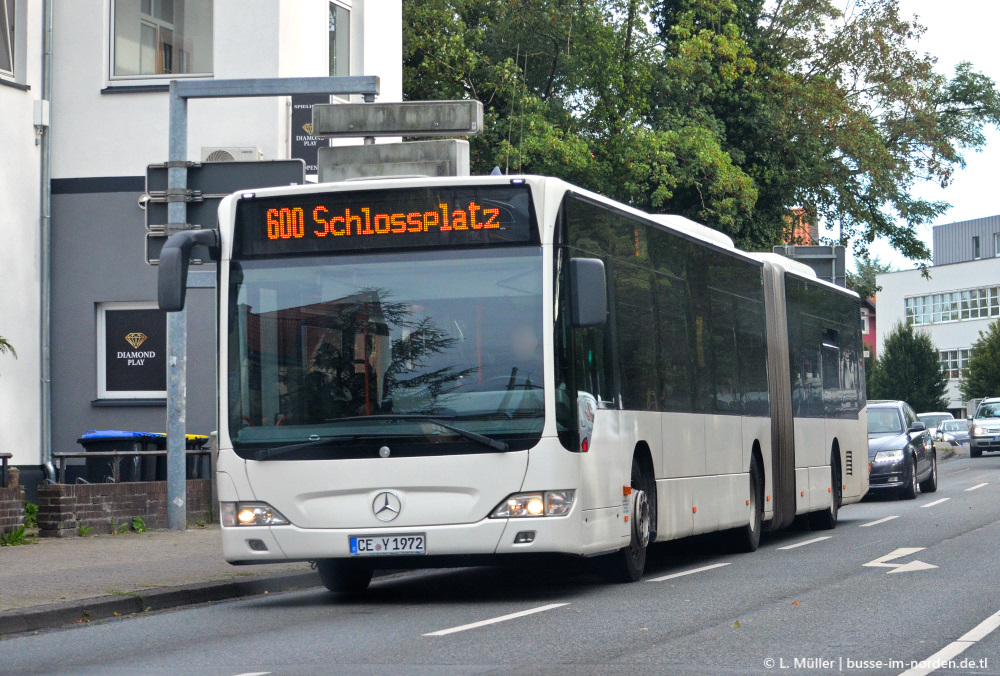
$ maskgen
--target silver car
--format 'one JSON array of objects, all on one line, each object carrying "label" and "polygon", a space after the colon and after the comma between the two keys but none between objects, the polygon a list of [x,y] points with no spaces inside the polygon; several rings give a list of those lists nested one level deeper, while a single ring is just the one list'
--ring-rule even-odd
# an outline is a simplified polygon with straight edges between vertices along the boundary
[{"label": "silver car", "polygon": [[980,457],[984,451],[1000,451],[1000,398],[986,398],[980,403],[971,421],[970,440],[970,457]]},{"label": "silver car", "polygon": [[953,446],[965,446],[969,444],[970,428],[969,421],[964,419],[958,419],[954,420],[946,420],[940,423],[933,437],[936,442],[950,443]]}]

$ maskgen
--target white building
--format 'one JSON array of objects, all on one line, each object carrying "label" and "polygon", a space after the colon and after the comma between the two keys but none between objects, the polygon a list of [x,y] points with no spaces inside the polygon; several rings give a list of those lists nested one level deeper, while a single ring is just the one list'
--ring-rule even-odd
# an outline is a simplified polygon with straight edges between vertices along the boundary
[{"label": "white building", "polygon": [[1000,217],[990,217],[935,227],[933,232],[934,248],[934,265],[928,269],[929,277],[924,277],[920,270],[908,270],[878,275],[877,282],[883,289],[878,293],[877,354],[882,355],[885,338],[899,321],[903,321],[928,334],[939,352],[942,372],[948,377],[949,410],[957,416],[965,416],[965,404],[959,391],[960,374],[971,353],[971,347],[990,323],[1000,317],[1000,248],[993,245],[1000,240]]},{"label": "white building", "polygon": [[[114,311],[155,310],[155,270],[143,263],[144,215],[138,205],[148,164],[167,160],[168,82],[176,78],[265,78],[371,74],[380,77],[380,102],[402,99],[402,0],[0,0],[0,227],[0,268],[5,282],[0,293],[0,332],[17,350],[18,360],[0,356],[0,452],[12,452],[26,479],[48,456],[47,429],[51,429],[51,450],[80,450],[75,441],[87,428],[164,431],[165,397],[116,392],[107,385],[102,354],[112,347],[107,331]],[[202,161],[205,149],[216,147],[260,148],[263,159],[287,159],[292,152],[291,104],[287,97],[193,101],[189,104],[188,159]],[[207,434],[214,422],[214,275],[207,275],[203,289],[194,289],[189,327],[188,429]],[[43,379],[46,362],[41,342],[46,281],[51,302],[51,423],[47,420]],[[47,11],[51,11],[51,80],[44,82],[42,45]],[[51,205],[51,275],[43,268],[44,211]],[[38,130],[48,133],[51,163],[43,161],[45,143]],[[44,198],[43,186],[51,186],[51,203]]]}]

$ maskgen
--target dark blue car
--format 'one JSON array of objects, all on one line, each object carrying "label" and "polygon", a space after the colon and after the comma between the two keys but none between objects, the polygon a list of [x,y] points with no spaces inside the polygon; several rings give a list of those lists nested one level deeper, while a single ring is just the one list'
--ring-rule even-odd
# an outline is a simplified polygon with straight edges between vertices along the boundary
[{"label": "dark blue car", "polygon": [[911,407],[903,401],[876,400],[868,402],[868,426],[870,473],[870,489],[871,494],[888,493],[907,499],[915,498],[919,487],[920,491],[928,493],[937,491],[938,477],[936,453],[931,436],[924,423],[918,420]]}]

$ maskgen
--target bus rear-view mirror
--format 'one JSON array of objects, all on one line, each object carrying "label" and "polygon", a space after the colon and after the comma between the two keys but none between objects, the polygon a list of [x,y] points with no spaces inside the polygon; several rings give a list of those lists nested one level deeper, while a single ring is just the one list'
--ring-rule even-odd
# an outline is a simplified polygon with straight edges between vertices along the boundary
[{"label": "bus rear-view mirror", "polygon": [[600,259],[574,258],[569,261],[570,320],[573,327],[582,328],[604,326],[607,318],[607,287],[604,263]]}]

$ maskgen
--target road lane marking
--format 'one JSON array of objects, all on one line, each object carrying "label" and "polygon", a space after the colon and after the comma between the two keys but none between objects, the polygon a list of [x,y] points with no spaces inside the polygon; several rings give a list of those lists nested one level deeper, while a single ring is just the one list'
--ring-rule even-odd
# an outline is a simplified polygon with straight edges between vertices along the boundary
[{"label": "road lane marking", "polygon": [[248,672],[244,673],[235,675],[236,676],[266,676],[272,673],[270,672]]},{"label": "road lane marking", "polygon": [[899,548],[888,554],[873,560],[862,565],[869,567],[880,567],[893,568],[887,574],[925,570],[937,568],[938,566],[915,560],[906,564],[898,563],[889,563],[894,559],[902,558],[923,550],[925,548],[919,547],[917,548]]},{"label": "road lane marking", "polygon": [[658,582],[681,577],[721,567],[731,565],[730,561],[725,563],[719,563],[706,566],[681,572],[654,578],[647,579],[648,582]]},{"label": "road lane marking", "polygon": [[778,548],[776,549],[783,550],[788,550],[807,545],[828,539],[829,539],[833,536],[822,536],[809,540]]},{"label": "road lane marking", "polygon": [[974,486],[965,489],[966,492],[972,491],[985,486],[990,485],[987,483],[981,483]]},{"label": "road lane marking", "polygon": [[480,621],[447,629],[437,631],[425,634],[422,636],[441,636],[486,626],[542,612],[569,605],[569,603],[555,603],[490,619]]},{"label": "road lane marking", "polygon": [[946,497],[947,498],[941,498],[928,504],[922,505],[922,508],[926,508],[934,506],[942,503],[951,499]]},{"label": "road lane marking", "polygon": [[862,565],[872,567],[888,567],[893,568],[902,564],[887,563],[888,561],[910,555],[923,550],[923,547],[918,547],[914,548],[899,548],[888,554],[873,560]]},{"label": "road lane marking", "polygon": [[900,517],[897,515],[885,517],[877,520],[862,524],[858,527],[868,527],[878,525]]},{"label": "road lane marking", "polygon": [[949,644],[917,665],[901,673],[900,676],[926,676],[956,657],[970,647],[990,634],[1000,626],[1000,610],[987,618],[974,628],[955,641]]}]

